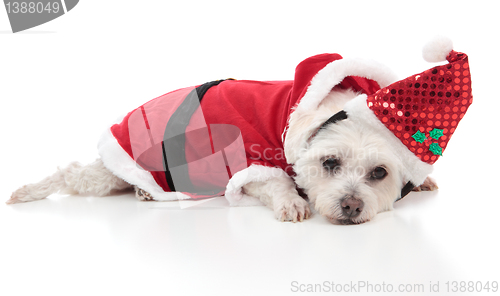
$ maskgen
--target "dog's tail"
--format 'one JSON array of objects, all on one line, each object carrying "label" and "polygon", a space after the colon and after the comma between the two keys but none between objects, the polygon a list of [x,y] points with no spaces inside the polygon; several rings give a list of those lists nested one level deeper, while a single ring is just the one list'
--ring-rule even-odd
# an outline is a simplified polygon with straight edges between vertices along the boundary
[{"label": "dog's tail", "polygon": [[83,166],[77,162],[71,163],[68,167],[61,169],[59,167],[57,172],[37,183],[25,185],[14,192],[11,197],[6,203],[9,204],[32,201],[43,199],[54,193],[85,194],[93,194],[99,196],[104,196],[109,195],[112,191],[123,190],[132,186],[116,176],[106,169],[102,161],[99,159],[89,165]]}]

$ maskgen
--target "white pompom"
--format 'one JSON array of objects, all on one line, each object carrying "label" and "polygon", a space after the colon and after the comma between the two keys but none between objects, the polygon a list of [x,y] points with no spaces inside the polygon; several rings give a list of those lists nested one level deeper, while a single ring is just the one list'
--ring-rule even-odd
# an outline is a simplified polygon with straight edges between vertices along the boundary
[{"label": "white pompom", "polygon": [[447,56],[453,49],[453,44],[452,40],[447,37],[441,36],[435,36],[423,47],[422,52],[424,60],[428,62],[438,62],[445,61]]}]

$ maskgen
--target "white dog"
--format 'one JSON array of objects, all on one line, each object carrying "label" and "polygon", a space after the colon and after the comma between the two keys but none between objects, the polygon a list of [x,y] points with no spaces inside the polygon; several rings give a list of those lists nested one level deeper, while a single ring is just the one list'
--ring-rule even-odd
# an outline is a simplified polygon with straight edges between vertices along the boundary
[{"label": "white dog", "polygon": [[[298,187],[303,189],[310,202],[319,213],[335,224],[358,224],[368,221],[378,213],[393,209],[393,204],[400,196],[402,187],[406,184],[394,151],[385,140],[371,134],[356,123],[348,120],[329,125],[321,130],[309,131],[311,126],[318,127],[343,108],[345,103],[359,95],[347,89],[347,91],[332,91],[320,105],[318,109],[303,113],[295,112],[291,115],[288,134],[289,141],[303,141],[303,135],[313,135],[308,141],[308,148],[298,151],[297,160],[293,167],[297,175],[294,179]],[[299,196],[292,179],[276,178],[265,182],[250,182],[243,187],[246,194],[257,197],[274,211],[276,217],[282,221],[302,221],[310,216],[309,203]],[[438,188],[434,180],[427,176],[423,184],[412,189],[416,191],[430,191]],[[285,152],[295,154],[287,149],[285,144]]]},{"label": "white dog", "polygon": [[[247,146],[246,126],[238,126],[242,133],[246,156],[257,162],[245,162],[246,166],[231,166],[231,155],[223,154],[225,165],[231,173],[226,181],[225,194],[231,205],[245,205],[262,203],[274,210],[276,218],[282,221],[302,221],[311,215],[310,205],[334,224],[358,224],[371,220],[377,213],[393,209],[393,203],[412,190],[434,190],[438,185],[428,176],[434,163],[441,154],[465,111],[461,109],[460,119],[451,121],[455,116],[451,107],[467,100],[466,108],[473,101],[470,92],[470,75],[460,72],[460,88],[464,83],[469,85],[469,91],[445,92],[457,83],[449,78],[454,67],[468,68],[467,56],[451,50],[451,42],[445,41],[434,42],[431,55],[427,59],[431,61],[448,59],[449,64],[433,68],[424,72],[396,82],[390,71],[375,62],[320,55],[308,59],[297,67],[295,80],[286,85],[289,89],[275,93],[297,94],[296,100],[291,102],[283,126],[279,126],[281,141],[271,148],[275,150],[267,160],[263,160],[268,147],[256,157]],[[102,159],[86,166],[74,163],[38,183],[24,186],[13,193],[9,204],[43,199],[54,192],[87,193],[103,197],[115,191],[135,187],[137,199],[158,201],[193,198],[186,190],[166,192],[158,186],[158,177],[152,178],[138,156],[131,152],[126,155],[116,143],[116,133],[107,132],[99,146]],[[204,103],[209,104],[217,91],[205,88],[207,98],[200,99],[207,122],[211,120]],[[237,104],[252,110],[254,103],[239,93]],[[288,167],[276,165],[278,154],[285,158],[283,162]],[[228,88],[238,85],[236,81],[218,83]],[[255,82],[242,81],[239,85],[255,87]],[[251,129],[259,129],[260,121],[252,122]],[[166,176],[174,171],[171,167],[164,170]],[[189,136],[184,136],[181,141],[189,142]],[[266,118],[274,124],[280,120]],[[266,138],[266,141],[275,143],[274,139]],[[263,162],[273,162],[274,167]],[[174,190],[174,184],[169,184],[169,188]],[[144,108],[138,111],[147,114]],[[162,165],[168,167],[166,159]]]},{"label": "white dog", "polygon": [[[399,196],[404,181],[392,151],[384,140],[369,134],[353,122],[345,121],[328,127],[320,131],[311,139],[309,148],[301,152],[294,167],[297,174],[295,181],[291,178],[273,178],[268,181],[247,183],[243,188],[245,194],[256,197],[273,210],[280,221],[302,221],[311,215],[309,203],[297,193],[296,184],[305,191],[311,203],[319,213],[335,223],[362,223],[371,219],[379,212],[391,210],[394,202]],[[99,159],[91,164],[86,166],[74,163],[38,183],[26,185],[14,192],[8,203],[14,203],[42,199],[53,193],[60,191],[67,193],[92,194],[99,196],[106,196],[113,192],[126,189],[132,186],[109,171]],[[357,96],[355,92],[349,91],[334,91],[329,94],[329,100],[325,100],[317,110],[304,114],[295,113],[290,119],[289,130],[290,137],[303,134],[312,121],[324,122],[332,115],[341,110],[345,102]],[[416,190],[434,190],[438,186],[428,177]],[[136,196],[141,200],[154,200],[148,193],[136,187]]]}]

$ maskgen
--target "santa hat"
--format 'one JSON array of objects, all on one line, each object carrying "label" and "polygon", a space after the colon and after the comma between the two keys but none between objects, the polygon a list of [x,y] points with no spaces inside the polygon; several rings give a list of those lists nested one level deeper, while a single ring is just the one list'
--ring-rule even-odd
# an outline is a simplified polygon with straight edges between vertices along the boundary
[{"label": "santa hat", "polygon": [[451,40],[441,37],[433,40],[424,47],[423,53],[424,59],[430,62],[449,61],[444,65],[438,66],[396,82],[384,87],[372,94],[359,96],[346,104],[344,110],[348,117],[357,122],[371,132],[380,134],[396,150],[396,156],[400,158],[408,191],[414,186],[421,185],[432,169],[432,165],[443,154],[452,135],[472,102],[470,70],[467,55],[453,50]]}]

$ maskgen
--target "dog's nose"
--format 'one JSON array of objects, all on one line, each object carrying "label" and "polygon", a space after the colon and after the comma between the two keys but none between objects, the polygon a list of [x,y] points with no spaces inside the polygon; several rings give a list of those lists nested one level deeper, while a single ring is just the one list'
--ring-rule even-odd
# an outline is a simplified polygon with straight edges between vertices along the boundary
[{"label": "dog's nose", "polygon": [[343,215],[350,218],[354,218],[358,216],[362,211],[364,206],[364,202],[362,200],[352,197],[348,197],[341,201],[341,204]]}]

